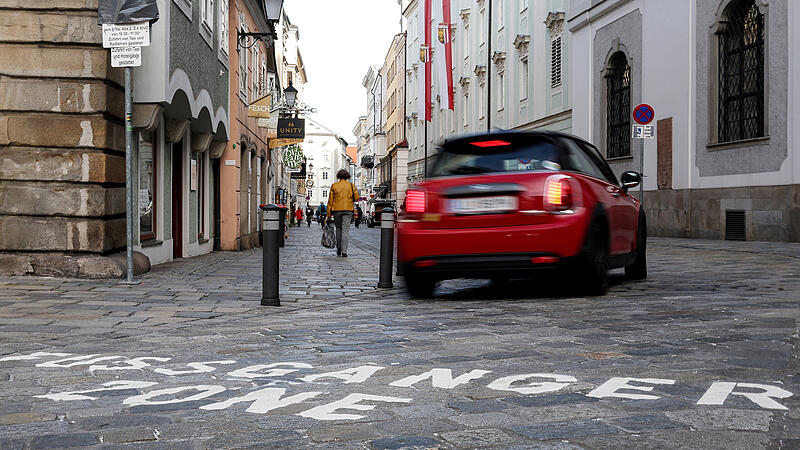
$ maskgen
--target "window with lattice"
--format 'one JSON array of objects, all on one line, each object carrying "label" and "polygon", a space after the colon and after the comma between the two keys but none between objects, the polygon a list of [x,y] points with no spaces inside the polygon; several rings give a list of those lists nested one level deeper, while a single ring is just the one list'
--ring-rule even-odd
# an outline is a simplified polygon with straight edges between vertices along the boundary
[{"label": "window with lattice", "polygon": [[562,36],[557,36],[551,40],[551,87],[554,88],[561,86],[562,82]]},{"label": "window with lattice", "polygon": [[765,135],[764,91],[764,53],[765,31],[764,16],[760,13],[756,0],[740,0],[729,5],[726,12],[726,23],[719,34],[718,119],[718,142],[729,142],[757,138]]},{"label": "window with lattice", "polygon": [[606,125],[607,158],[630,157],[630,119],[631,115],[630,92],[630,66],[624,53],[619,51],[611,56],[606,75],[606,92],[607,98]]}]

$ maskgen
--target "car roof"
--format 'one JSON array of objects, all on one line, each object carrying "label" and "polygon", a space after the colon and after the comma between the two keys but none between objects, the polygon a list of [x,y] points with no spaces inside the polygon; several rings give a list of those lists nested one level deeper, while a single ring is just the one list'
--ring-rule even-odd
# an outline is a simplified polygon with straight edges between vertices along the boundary
[{"label": "car roof", "polygon": [[562,138],[570,138],[584,143],[589,145],[593,145],[584,139],[574,135],[558,131],[540,130],[531,130],[527,131],[513,130],[496,130],[488,132],[466,134],[450,137],[443,140],[439,146],[446,147],[459,144],[473,142],[483,139],[495,139],[503,137],[533,137]]}]

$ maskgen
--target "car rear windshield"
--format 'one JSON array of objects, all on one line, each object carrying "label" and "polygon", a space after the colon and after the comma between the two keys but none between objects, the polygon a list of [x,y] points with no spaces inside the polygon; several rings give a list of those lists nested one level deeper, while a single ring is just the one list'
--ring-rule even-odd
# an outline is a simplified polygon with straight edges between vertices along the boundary
[{"label": "car rear windshield", "polygon": [[432,168],[431,175],[435,177],[448,176],[520,171],[556,171],[562,168],[560,150],[556,145],[545,139],[518,138],[514,139],[504,138],[488,139],[469,141],[461,141],[447,145],[442,148]]}]

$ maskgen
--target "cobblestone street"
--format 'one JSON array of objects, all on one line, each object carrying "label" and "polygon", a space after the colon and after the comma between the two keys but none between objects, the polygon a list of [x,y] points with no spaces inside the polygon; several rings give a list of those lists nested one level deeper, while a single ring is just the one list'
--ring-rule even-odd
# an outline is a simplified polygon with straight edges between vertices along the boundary
[{"label": "cobblestone street", "polygon": [[627,281],[616,270],[607,296],[576,297],[552,280],[514,280],[503,286],[464,280],[442,283],[431,300],[411,301],[397,278],[391,290],[377,290],[379,229],[354,229],[348,259],[319,246],[320,227],[293,228],[281,256],[281,307],[261,307],[261,249],[235,253],[216,253],[157,266],[134,286],[108,281],[20,278],[0,278],[0,449],[84,446],[190,448],[246,447],[417,448],[800,448],[800,306],[800,244],[715,241],[653,238],[648,242],[649,276],[644,282]]}]

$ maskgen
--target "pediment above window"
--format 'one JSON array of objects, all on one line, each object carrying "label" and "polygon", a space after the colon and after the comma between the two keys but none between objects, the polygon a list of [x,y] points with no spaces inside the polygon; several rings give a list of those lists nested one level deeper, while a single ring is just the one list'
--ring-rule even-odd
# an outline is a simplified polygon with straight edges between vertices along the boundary
[{"label": "pediment above window", "polygon": [[550,29],[551,35],[561,34],[563,31],[565,19],[565,12],[550,12],[547,17],[544,21],[545,26]]}]

